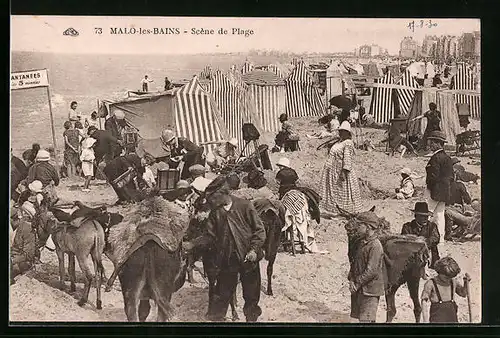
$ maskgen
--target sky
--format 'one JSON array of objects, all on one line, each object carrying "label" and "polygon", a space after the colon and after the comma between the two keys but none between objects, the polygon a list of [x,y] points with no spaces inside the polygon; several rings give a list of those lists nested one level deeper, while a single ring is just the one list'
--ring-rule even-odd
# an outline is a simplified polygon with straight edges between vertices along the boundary
[{"label": "sky", "polygon": [[[301,18],[228,18],[206,17],[142,17],[26,16],[11,16],[11,50],[16,51],[28,51],[57,53],[96,54],[185,54],[246,52],[252,49],[269,49],[295,53],[312,52],[326,53],[351,52],[360,45],[373,43],[388,49],[390,54],[398,54],[399,44],[403,37],[411,36],[421,43],[425,35],[460,35],[465,32],[480,31],[480,19],[425,19],[419,18],[397,19]],[[154,34],[154,28],[168,28],[179,29],[180,34]],[[136,28],[136,34],[111,34],[111,29],[128,28]],[[214,29],[214,35],[192,35],[192,28],[199,29]],[[79,32],[78,36],[66,36],[62,33],[70,27]],[[420,28],[420,20],[424,20],[426,26],[430,20],[437,26]],[[408,28],[408,22],[415,22],[414,32]],[[150,30],[152,34],[140,34],[138,29]],[[251,35],[238,34],[237,28],[242,32],[254,31]],[[227,35],[218,35],[220,28],[227,30]],[[102,28],[102,34],[98,34],[96,28]]]}]

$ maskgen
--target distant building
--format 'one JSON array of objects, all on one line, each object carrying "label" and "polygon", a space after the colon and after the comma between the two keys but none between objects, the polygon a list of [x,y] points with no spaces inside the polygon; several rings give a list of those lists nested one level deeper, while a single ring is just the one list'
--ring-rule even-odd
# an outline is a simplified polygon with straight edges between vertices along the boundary
[{"label": "distant building", "polygon": [[472,34],[474,34],[474,41],[475,45],[474,50],[474,55],[478,60],[476,61],[479,61],[481,54],[481,39],[480,32],[478,31],[476,31]]},{"label": "distant building", "polygon": [[425,37],[422,44],[422,56],[427,57],[436,57],[436,48],[438,41],[438,37],[434,35],[435,36],[425,36]]},{"label": "distant building", "polygon": [[371,46],[369,45],[364,45],[359,47],[359,57],[368,58],[372,56],[371,53]]},{"label": "distant building", "polygon": [[475,44],[474,33],[464,33],[461,38],[461,56],[465,58],[471,58],[475,56]]},{"label": "distant building", "polygon": [[418,52],[419,50],[418,43],[411,37],[404,37],[400,44],[400,50],[399,54],[401,57],[410,58],[415,58],[419,56]]}]

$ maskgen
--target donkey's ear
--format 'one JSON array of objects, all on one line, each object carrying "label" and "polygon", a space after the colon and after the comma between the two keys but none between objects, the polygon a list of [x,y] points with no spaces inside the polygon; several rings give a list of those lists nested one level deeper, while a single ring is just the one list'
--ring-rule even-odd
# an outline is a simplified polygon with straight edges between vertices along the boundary
[{"label": "donkey's ear", "polygon": [[375,208],[375,206],[374,206],[368,211],[374,212]]}]

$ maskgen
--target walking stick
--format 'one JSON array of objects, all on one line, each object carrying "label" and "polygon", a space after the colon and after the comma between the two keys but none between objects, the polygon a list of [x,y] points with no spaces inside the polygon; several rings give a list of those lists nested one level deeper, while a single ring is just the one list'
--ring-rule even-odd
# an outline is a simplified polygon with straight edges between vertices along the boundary
[{"label": "walking stick", "polygon": [[466,294],[468,305],[469,322],[472,323],[472,315],[471,308],[470,289],[470,284],[468,278],[464,276],[463,278],[464,280],[464,285],[466,289]]}]

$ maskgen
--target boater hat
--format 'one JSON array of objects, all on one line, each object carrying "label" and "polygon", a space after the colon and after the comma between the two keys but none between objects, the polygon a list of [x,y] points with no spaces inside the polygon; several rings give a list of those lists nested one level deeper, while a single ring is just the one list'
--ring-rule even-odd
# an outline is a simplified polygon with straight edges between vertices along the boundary
[{"label": "boater hat", "polygon": [[39,150],[36,156],[36,161],[41,162],[46,162],[50,160],[50,155],[48,151],[43,150]]},{"label": "boater hat", "polygon": [[238,142],[236,138],[231,138],[227,143],[231,144],[232,146],[236,147],[238,146]]},{"label": "boater hat", "polygon": [[351,132],[351,126],[349,122],[347,121],[343,121],[339,127],[338,126],[338,130],[344,130],[349,132],[350,134]]},{"label": "boater hat", "polygon": [[432,211],[431,213],[428,209],[428,204],[425,202],[416,202],[415,205],[414,209],[410,210],[412,211],[416,214],[427,215],[432,215]]},{"label": "boater hat", "polygon": [[120,110],[116,110],[114,113],[114,114],[117,120],[118,119],[124,119],[125,117],[125,116],[124,112]]},{"label": "boater hat", "polygon": [[290,166],[290,160],[287,158],[280,158],[276,165],[278,166],[287,167],[289,168]]}]

